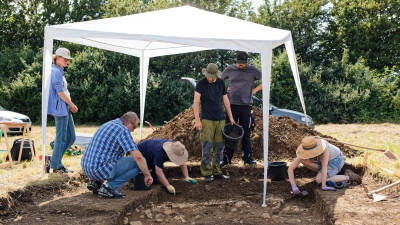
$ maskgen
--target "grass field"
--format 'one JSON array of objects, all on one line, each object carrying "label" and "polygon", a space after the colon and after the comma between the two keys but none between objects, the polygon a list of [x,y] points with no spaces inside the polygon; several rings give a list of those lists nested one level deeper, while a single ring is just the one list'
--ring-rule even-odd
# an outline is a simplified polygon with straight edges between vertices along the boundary
[{"label": "grass field", "polygon": [[[343,142],[374,148],[391,150],[395,155],[400,156],[400,125],[396,124],[386,124],[372,124],[364,125],[360,124],[340,125],[332,124],[316,126],[316,130],[323,134],[331,136]],[[4,163],[0,164],[0,197],[7,196],[7,192],[18,189],[33,183],[37,184],[41,182],[46,183],[51,176],[48,174],[42,174],[42,162],[36,159],[35,161],[15,164],[11,169],[8,163]],[[386,168],[395,172],[400,173],[400,160],[389,160],[383,153],[370,151],[370,155],[368,164],[373,172],[389,180],[396,180],[394,176],[376,169],[373,165],[378,163]],[[34,142],[37,156],[42,154],[42,149],[41,145],[42,139],[42,133],[41,126],[32,126],[31,138]],[[62,159],[64,164],[67,168],[77,171],[81,170],[80,165],[80,160],[81,156],[67,156]],[[50,154],[51,150],[49,143],[55,138],[55,127],[47,127],[46,134],[47,134],[46,143],[46,154]],[[99,128],[94,126],[76,126],[76,132],[93,133]],[[353,158],[348,160],[356,165],[363,164],[364,157]],[[144,138],[153,132],[151,128],[144,128],[142,138]],[[5,141],[3,137],[0,140],[0,150],[6,150]],[[139,142],[139,128],[132,135],[135,140]],[[10,148],[15,139],[22,137],[20,136],[11,136],[9,139]],[[6,156],[6,152],[0,152],[0,161],[4,162]]]}]

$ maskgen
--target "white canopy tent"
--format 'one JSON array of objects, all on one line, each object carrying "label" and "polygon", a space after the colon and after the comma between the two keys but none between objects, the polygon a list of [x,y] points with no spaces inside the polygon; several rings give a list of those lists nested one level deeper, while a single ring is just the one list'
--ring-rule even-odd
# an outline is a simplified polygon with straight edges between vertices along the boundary
[{"label": "white canopy tent", "polygon": [[[294,78],[303,109],[306,113],[294,49],[290,31],[277,29],[203,10],[188,6],[174,8],[114,18],[103,19],[91,21],[49,26],[45,27],[45,36],[43,66],[42,95],[42,154],[45,155],[46,147],[46,134],[47,114],[51,68],[51,61],[53,50],[53,40],[55,39],[127,54],[140,58],[140,118],[144,117],[144,112],[149,60],[152,57],[214,49],[238,50],[252,52],[261,54],[263,98],[263,107],[269,109],[272,49],[285,43]],[[269,112],[265,109],[263,113],[264,147],[264,195],[263,206],[265,207],[267,184]],[[142,136],[143,118],[140,123],[140,137]]]}]

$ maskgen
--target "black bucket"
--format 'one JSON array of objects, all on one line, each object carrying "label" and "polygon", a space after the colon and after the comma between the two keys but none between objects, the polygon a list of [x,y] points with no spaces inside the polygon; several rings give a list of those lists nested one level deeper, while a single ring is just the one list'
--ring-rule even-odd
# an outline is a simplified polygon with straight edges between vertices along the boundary
[{"label": "black bucket", "polygon": [[268,165],[271,181],[276,181],[285,180],[287,177],[287,163],[285,162],[269,162]]},{"label": "black bucket", "polygon": [[147,187],[145,184],[144,179],[144,175],[141,171],[134,179],[134,189],[137,190],[150,190],[151,188],[152,187]]},{"label": "black bucket", "polygon": [[244,134],[244,132],[243,128],[236,124],[232,125],[229,123],[228,123],[223,127],[222,132],[223,136],[225,140],[225,146],[231,148],[237,148]]}]

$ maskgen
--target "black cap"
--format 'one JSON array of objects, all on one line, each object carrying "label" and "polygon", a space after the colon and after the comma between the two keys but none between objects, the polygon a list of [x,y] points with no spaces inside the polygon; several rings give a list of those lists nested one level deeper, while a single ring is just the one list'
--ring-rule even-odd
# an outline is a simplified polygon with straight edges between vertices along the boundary
[{"label": "black cap", "polygon": [[247,62],[248,56],[246,52],[240,51],[238,53],[237,51],[236,59],[238,64],[247,64]]}]

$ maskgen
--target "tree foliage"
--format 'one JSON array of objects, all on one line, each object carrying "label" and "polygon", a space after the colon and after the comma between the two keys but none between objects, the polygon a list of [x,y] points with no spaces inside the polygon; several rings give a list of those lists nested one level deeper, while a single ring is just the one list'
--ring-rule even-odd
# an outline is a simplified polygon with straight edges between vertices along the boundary
[{"label": "tree foliage", "polygon": [[[395,0],[360,0],[350,1],[304,0],[266,1],[256,13],[249,0],[47,0],[3,0],[4,4],[0,4],[0,105],[8,109],[26,114],[35,122],[39,123],[41,119],[42,60],[44,26],[122,16],[187,5],[217,13],[291,31],[298,60],[298,65],[307,113],[318,123],[342,123],[384,121],[399,122],[400,99],[399,42],[399,2]],[[77,124],[95,123],[99,124],[119,116],[127,111],[139,112],[139,62],[137,58],[122,54],[54,40],[54,48],[63,47],[70,49],[74,59],[66,70],[66,76],[73,101],[79,108],[79,112],[73,116]],[[201,70],[211,62],[216,63],[221,71],[229,65],[235,62],[235,49],[231,50],[213,50],[165,56],[150,59],[146,98],[145,115],[141,120],[147,120],[154,124],[161,124],[190,106],[193,100],[193,88],[180,78],[184,76],[199,79],[203,77]],[[279,107],[302,111],[293,77],[284,47],[280,46],[274,50],[272,70],[271,102]],[[249,53],[249,62],[260,68],[260,54]],[[197,28],[207,32],[207,26],[225,26],[217,22]],[[246,32],[246,27],[237,27],[240,29]]]},{"label": "tree foliage", "polygon": [[323,25],[328,21],[328,14],[326,9],[324,6],[330,1],[324,0],[289,0],[283,1],[275,0],[270,3],[269,1],[258,9],[259,11],[258,15],[253,14],[251,20],[257,23],[291,31],[294,43],[295,51],[301,60],[308,63],[316,64],[323,60],[322,56],[320,54],[318,46],[325,33]]},{"label": "tree foliage", "polygon": [[349,50],[349,60],[354,63],[361,57],[366,60],[367,64],[372,68],[383,71],[385,67],[391,68],[395,66],[399,69],[400,59],[400,52],[397,50],[400,49],[400,2],[396,0],[335,0],[329,16],[335,19],[329,21],[327,28],[328,32],[323,44],[326,54],[332,58],[336,57],[340,57],[345,50]]}]

